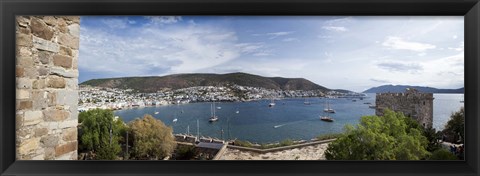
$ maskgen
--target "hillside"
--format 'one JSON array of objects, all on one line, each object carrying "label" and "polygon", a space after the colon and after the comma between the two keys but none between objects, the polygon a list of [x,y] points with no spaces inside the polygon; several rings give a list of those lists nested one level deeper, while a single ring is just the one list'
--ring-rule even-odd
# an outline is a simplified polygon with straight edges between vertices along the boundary
[{"label": "hillside", "polygon": [[370,88],[362,93],[386,93],[384,92],[400,93],[405,92],[406,88],[414,88],[420,91],[420,92],[433,93],[464,93],[464,88],[454,89],[440,89],[429,87],[416,86],[402,85],[382,85],[382,86]]},{"label": "hillside", "polygon": [[134,77],[116,78],[96,79],[85,81],[79,85],[86,85],[102,87],[127,89],[128,88],[134,89],[143,92],[155,92],[159,90],[167,88],[172,89],[178,89],[199,86],[224,86],[228,84],[232,85],[233,84],[244,86],[259,87],[270,89],[283,90],[320,90],[325,91],[330,89],[323,87],[303,78],[293,78],[271,77],[264,77],[256,75],[244,73],[231,73],[227,74],[179,74],[156,77]]}]

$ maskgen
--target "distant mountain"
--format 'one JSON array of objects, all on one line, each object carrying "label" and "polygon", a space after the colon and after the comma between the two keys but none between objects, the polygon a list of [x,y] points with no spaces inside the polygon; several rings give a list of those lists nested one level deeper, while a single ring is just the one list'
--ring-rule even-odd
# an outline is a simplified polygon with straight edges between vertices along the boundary
[{"label": "distant mountain", "polygon": [[458,89],[440,89],[429,87],[416,86],[402,85],[382,85],[382,86],[370,88],[362,93],[387,93],[385,92],[400,93],[405,92],[406,88],[414,88],[421,92],[430,93],[464,93],[464,89],[463,87]]},{"label": "distant mountain", "polygon": [[317,90],[328,91],[329,89],[314,83],[304,78],[293,78],[271,77],[264,77],[256,75],[238,72],[239,73],[219,74],[178,74],[155,77],[133,77],[117,78],[95,79],[89,80],[82,83],[79,85],[86,85],[111,88],[134,89],[143,92],[155,92],[164,89],[178,89],[199,86],[224,86],[228,84],[232,85],[233,84],[244,86],[259,87],[270,89],[283,90]]}]

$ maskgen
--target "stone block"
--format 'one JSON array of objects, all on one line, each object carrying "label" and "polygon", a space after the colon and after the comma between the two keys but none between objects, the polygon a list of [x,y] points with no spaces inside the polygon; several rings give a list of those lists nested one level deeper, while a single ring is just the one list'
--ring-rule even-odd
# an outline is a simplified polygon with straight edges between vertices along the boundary
[{"label": "stone block", "polygon": [[16,80],[17,88],[22,89],[28,89],[32,87],[32,80],[28,78],[17,78]]},{"label": "stone block", "polygon": [[78,132],[77,128],[68,128],[63,130],[63,138],[61,138],[65,141],[76,141],[77,139],[77,130]]},{"label": "stone block", "polygon": [[39,147],[39,142],[40,138],[30,138],[32,139],[28,139],[20,143],[20,145],[18,147],[18,151],[20,155],[25,155],[35,150]]},{"label": "stone block", "polygon": [[43,116],[43,115],[42,111],[25,111],[23,121],[23,125],[26,126],[35,125],[41,122],[42,122]]},{"label": "stone block", "polygon": [[28,25],[30,21],[29,17],[21,16],[17,16],[16,19],[17,24],[20,26],[24,27],[28,27]]},{"label": "stone block", "polygon": [[15,109],[20,110],[28,110],[32,109],[33,105],[33,102],[31,101],[19,101],[18,105],[17,103],[17,108]]},{"label": "stone block", "polygon": [[35,136],[36,137],[41,137],[47,134],[48,134],[48,129],[46,128],[38,128],[34,130]]},{"label": "stone block", "polygon": [[42,67],[40,67],[37,69],[38,71],[39,76],[47,76],[50,72],[48,68]]},{"label": "stone block", "polygon": [[78,79],[74,78],[76,79],[66,79],[67,88],[70,89],[74,89],[74,90],[78,89]]},{"label": "stone block", "polygon": [[38,70],[34,67],[27,67],[25,68],[24,69],[24,73],[25,75],[23,76],[31,79],[37,79],[39,75]]},{"label": "stone block", "polygon": [[63,18],[73,23],[80,23],[80,16],[63,16]]},{"label": "stone block", "polygon": [[57,19],[57,28],[60,32],[65,33],[68,31],[67,24],[64,18],[60,17],[56,17]]},{"label": "stone block", "polygon": [[47,86],[53,88],[65,88],[66,85],[65,80],[64,78],[56,76],[49,76],[47,79]]},{"label": "stone block", "polygon": [[30,22],[30,26],[32,33],[36,36],[47,40],[51,40],[54,34],[54,32],[43,20],[36,18],[32,18]]},{"label": "stone block", "polygon": [[54,106],[56,103],[56,92],[49,92],[47,96],[47,100],[48,106]]},{"label": "stone block", "polygon": [[56,104],[59,105],[69,105],[69,106],[73,105],[77,105],[78,104],[79,94],[78,96],[78,91],[74,90],[59,90],[58,92],[57,90],[56,101],[57,99]]},{"label": "stone block", "polygon": [[16,45],[19,46],[24,46],[28,47],[32,46],[33,42],[32,36],[27,34],[19,33],[17,33],[16,36]]},{"label": "stone block", "polygon": [[62,68],[57,68],[53,67],[55,68],[51,68],[51,73],[62,77],[69,78],[78,78],[79,72],[78,74],[78,70],[70,70],[68,71]]},{"label": "stone block", "polygon": [[62,121],[70,117],[70,113],[65,110],[51,109],[43,111],[44,119],[46,121]]},{"label": "stone block", "polygon": [[79,47],[79,38],[68,34],[59,34],[58,37],[58,42],[62,45],[64,45],[73,49],[78,49]]},{"label": "stone block", "polygon": [[46,109],[48,106],[48,102],[47,97],[48,93],[46,91],[40,90],[34,90],[33,92],[32,90],[32,94],[33,108],[35,110],[39,110]]},{"label": "stone block", "polygon": [[60,139],[58,135],[50,134],[51,135],[47,135],[41,138],[40,142],[44,145],[43,146],[48,148],[52,147],[52,148],[57,146]]},{"label": "stone block", "polygon": [[77,141],[73,141],[75,142],[70,142],[66,144],[59,146],[58,145],[55,149],[55,156],[57,157],[73,151],[77,150]]},{"label": "stone block", "polygon": [[62,46],[60,46],[60,54],[69,56],[73,56],[72,49]]},{"label": "stone block", "polygon": [[32,52],[30,47],[20,46],[17,45],[16,47],[16,51],[17,57],[32,57]]},{"label": "stone block", "polygon": [[31,34],[31,32],[30,28],[20,27],[16,29],[18,30],[17,31],[23,34],[31,35],[29,34]]},{"label": "stone block", "polygon": [[59,47],[58,44],[45,40],[41,38],[33,36],[33,46],[38,49],[40,50],[49,51],[56,53],[59,51]]},{"label": "stone block", "polygon": [[39,80],[34,80],[32,84],[32,88],[35,89],[41,89],[45,88],[45,79],[37,79]]},{"label": "stone block", "polygon": [[16,58],[16,62],[17,61],[16,65],[24,67],[33,67],[34,63],[33,59],[32,57],[24,56],[20,56]]},{"label": "stone block", "polygon": [[53,26],[57,25],[57,19],[53,16],[44,16],[43,18],[44,22],[48,25]]},{"label": "stone block", "polygon": [[16,66],[16,77],[23,77],[24,75],[24,68],[21,66]]},{"label": "stone block", "polygon": [[55,66],[60,66],[68,69],[72,67],[72,58],[68,56],[62,55],[58,55],[58,54],[53,56],[53,62]]},{"label": "stone block", "polygon": [[16,99],[26,99],[30,98],[30,92],[28,90],[22,89],[17,89],[16,92]]},{"label": "stone block", "polygon": [[35,156],[32,158],[30,159],[33,160],[44,160],[45,155],[42,153],[43,154],[38,154],[40,155]]},{"label": "stone block", "polygon": [[69,34],[75,37],[79,38],[80,32],[80,25],[78,24],[74,24],[76,23],[69,25],[68,28],[69,30]]},{"label": "stone block", "polygon": [[51,52],[47,51],[40,51],[38,54],[39,61],[43,64],[48,64],[50,63],[51,55],[52,55]]},{"label": "stone block", "polygon": [[78,124],[78,119],[75,119],[71,120],[67,120],[59,123],[58,126],[59,129],[62,129],[74,127],[77,128]]},{"label": "stone block", "polygon": [[54,160],[55,158],[55,150],[52,146],[52,148],[46,148],[45,151],[45,160]]}]

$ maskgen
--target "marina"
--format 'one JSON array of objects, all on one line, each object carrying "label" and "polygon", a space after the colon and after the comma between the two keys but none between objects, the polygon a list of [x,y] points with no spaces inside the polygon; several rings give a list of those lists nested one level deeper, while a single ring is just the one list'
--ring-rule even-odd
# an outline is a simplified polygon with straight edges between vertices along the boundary
[{"label": "marina", "polygon": [[[361,116],[370,115],[375,115],[375,109],[368,106],[375,105],[375,94],[368,94],[368,96],[362,100],[358,99],[355,103],[351,99],[343,98],[325,98],[313,97],[307,98],[309,105],[304,104],[306,98],[276,99],[275,102],[276,106],[268,107],[273,100],[268,99],[246,102],[217,102],[214,104],[222,109],[216,108],[209,102],[134,108],[115,111],[115,115],[121,117],[126,123],[145,114],[151,114],[156,118],[161,120],[167,125],[173,127],[174,133],[185,133],[191,127],[197,127],[197,119],[198,121],[198,135],[226,140],[236,139],[250,141],[254,143],[263,143],[278,142],[286,139],[299,140],[309,140],[323,134],[339,133],[343,131],[345,125],[349,124],[353,125],[357,124]],[[464,104],[459,102],[463,98],[463,94],[434,94],[434,115],[433,126],[438,129],[443,129],[443,125],[447,122],[451,113],[458,110]],[[326,99],[328,100],[330,108],[335,110],[336,113],[324,113]],[[326,114],[335,120],[332,122],[325,122],[319,118]],[[208,122],[215,110],[215,116],[220,119],[214,123]],[[197,135],[195,131],[192,135]],[[154,112],[162,112],[157,114]],[[184,113],[179,113],[183,110]]]}]

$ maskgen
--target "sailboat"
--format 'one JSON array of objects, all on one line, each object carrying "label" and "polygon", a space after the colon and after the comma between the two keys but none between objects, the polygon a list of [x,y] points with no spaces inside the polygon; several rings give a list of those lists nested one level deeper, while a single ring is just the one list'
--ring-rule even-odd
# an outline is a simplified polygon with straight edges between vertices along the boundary
[{"label": "sailboat", "polygon": [[270,104],[269,102],[269,107],[271,107],[275,106],[274,99],[272,97],[271,102]]},{"label": "sailboat", "polygon": [[310,105],[311,104],[307,99],[306,97],[304,103],[306,105]]},{"label": "sailboat", "polygon": [[328,102],[326,99],[326,109],[325,107],[324,112],[331,113],[335,113],[335,110],[331,108],[330,107]]},{"label": "sailboat", "polygon": [[320,120],[328,122],[333,122],[334,120],[334,119],[328,116],[322,116],[321,115]]},{"label": "sailboat", "polygon": [[155,112],[153,113],[155,114],[159,114],[159,112],[157,111]]},{"label": "sailboat", "polygon": [[209,122],[213,122],[218,121],[218,118],[215,114],[215,107],[214,102],[211,106],[211,117],[209,118]]}]

